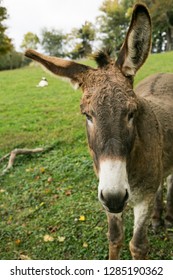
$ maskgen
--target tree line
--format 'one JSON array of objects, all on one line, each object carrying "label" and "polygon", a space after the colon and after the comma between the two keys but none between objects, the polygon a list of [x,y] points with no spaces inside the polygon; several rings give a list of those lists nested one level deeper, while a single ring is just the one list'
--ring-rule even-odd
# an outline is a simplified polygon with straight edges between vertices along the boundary
[{"label": "tree line", "polygon": [[[87,21],[79,28],[73,28],[70,33],[66,34],[59,30],[55,29],[49,29],[43,28],[39,36],[31,32],[26,33],[21,44],[21,48],[23,51],[28,48],[36,49],[41,47],[46,54],[53,56],[64,57],[68,57],[72,59],[78,59],[89,56],[96,48],[100,49],[104,48],[116,53],[119,52],[121,46],[128,28],[131,15],[134,4],[142,1],[134,0],[104,0],[100,8],[100,15],[95,19],[95,23],[93,24]],[[151,51],[156,53],[160,52],[173,50],[173,0],[143,0],[142,2],[149,8],[152,20],[152,47]],[[8,68],[14,68],[19,67],[28,62],[23,60],[23,56],[15,51],[12,41],[6,34],[7,27],[2,23],[8,17],[7,10],[2,4],[2,0],[0,0],[0,70],[3,69],[2,65],[8,64]]]}]

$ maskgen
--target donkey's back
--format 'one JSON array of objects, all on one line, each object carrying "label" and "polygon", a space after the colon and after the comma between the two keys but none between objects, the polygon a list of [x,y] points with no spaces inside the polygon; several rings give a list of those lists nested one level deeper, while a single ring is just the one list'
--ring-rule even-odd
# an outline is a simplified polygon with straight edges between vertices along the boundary
[{"label": "donkey's back", "polygon": [[[150,76],[141,81],[137,86],[135,90],[135,92],[139,95],[148,99],[155,100],[157,98],[163,102],[165,103],[169,101],[168,100],[172,102],[173,100],[173,74],[171,73],[159,73]],[[173,102],[172,105],[173,107]]]}]

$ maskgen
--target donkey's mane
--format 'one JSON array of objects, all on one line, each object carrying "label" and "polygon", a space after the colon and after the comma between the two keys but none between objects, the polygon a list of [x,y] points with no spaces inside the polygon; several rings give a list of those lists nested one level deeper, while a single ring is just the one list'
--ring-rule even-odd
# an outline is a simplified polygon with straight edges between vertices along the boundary
[{"label": "donkey's mane", "polygon": [[110,48],[108,49],[99,50],[97,53],[95,53],[93,57],[99,67],[101,67],[101,68],[106,66],[110,63],[111,59],[112,50]]}]

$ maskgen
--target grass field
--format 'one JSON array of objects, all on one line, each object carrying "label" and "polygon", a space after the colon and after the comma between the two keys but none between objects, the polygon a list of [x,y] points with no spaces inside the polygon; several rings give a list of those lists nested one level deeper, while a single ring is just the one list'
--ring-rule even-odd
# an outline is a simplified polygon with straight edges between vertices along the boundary
[{"label": "grass field", "polygon": [[[92,168],[92,161],[88,152],[85,130],[85,120],[80,114],[79,104],[81,95],[80,91],[74,91],[68,83],[44,73],[41,68],[36,66],[17,70],[0,72],[0,158],[4,155],[15,148],[23,148],[48,147],[47,151],[41,154],[18,156],[15,162],[14,168],[0,178],[0,259],[106,259],[108,254],[108,244],[106,235],[107,229],[106,216],[97,198],[97,181]],[[155,236],[150,228],[149,232],[150,246],[150,259],[173,259],[173,241],[164,231]],[[173,72],[173,52],[150,56],[146,64],[139,72],[136,78],[136,82],[148,75],[157,72]],[[126,225],[125,234],[125,241],[122,251],[122,259],[129,259],[128,243],[132,235],[133,226],[131,209],[127,209],[125,216]],[[43,89],[35,87],[42,76],[46,76],[49,82],[49,86]],[[7,163],[3,161],[0,165],[1,171]]]}]

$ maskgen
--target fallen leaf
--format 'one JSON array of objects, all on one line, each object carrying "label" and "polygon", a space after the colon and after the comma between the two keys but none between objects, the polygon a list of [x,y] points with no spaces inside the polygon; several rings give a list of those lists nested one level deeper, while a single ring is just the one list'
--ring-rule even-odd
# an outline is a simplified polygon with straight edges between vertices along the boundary
[{"label": "fallen leaf", "polygon": [[65,190],[65,195],[68,196],[69,196],[73,193],[72,192],[71,190],[67,190],[66,192]]},{"label": "fallen leaf", "polygon": [[60,242],[64,242],[65,241],[65,237],[63,236],[58,236],[58,241]]},{"label": "fallen leaf", "polygon": [[88,246],[88,245],[85,241],[83,244],[84,249],[85,248],[89,247]]},{"label": "fallen leaf", "polygon": [[44,167],[40,167],[40,171],[41,173],[45,173],[45,168]]},{"label": "fallen leaf", "polygon": [[43,237],[45,243],[46,242],[50,242],[54,241],[54,238],[51,236],[47,234]]},{"label": "fallen leaf", "polygon": [[31,259],[28,255],[20,254],[20,259],[23,260],[31,260]]},{"label": "fallen leaf", "polygon": [[19,239],[15,240],[15,244],[18,245],[22,244],[21,243],[21,241],[22,240]]},{"label": "fallen leaf", "polygon": [[51,178],[50,176],[47,180],[48,183],[51,183],[53,180],[52,176]]},{"label": "fallen leaf", "polygon": [[82,215],[79,217],[79,221],[85,221],[86,219],[84,215]]},{"label": "fallen leaf", "polygon": [[24,171],[28,172],[32,172],[34,170],[32,168],[28,168]]},{"label": "fallen leaf", "polygon": [[54,199],[58,199],[59,197],[58,193],[57,195],[56,193],[53,197]]}]

